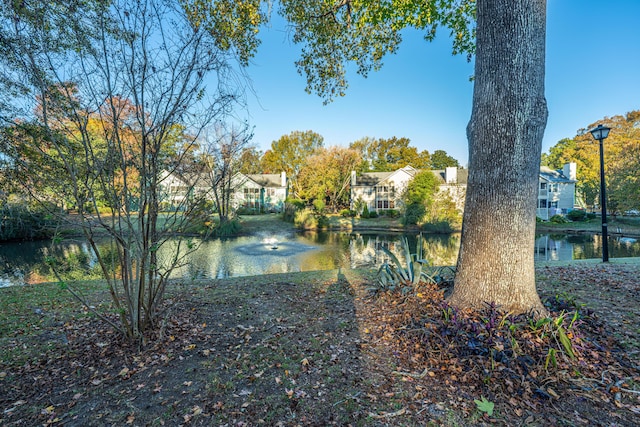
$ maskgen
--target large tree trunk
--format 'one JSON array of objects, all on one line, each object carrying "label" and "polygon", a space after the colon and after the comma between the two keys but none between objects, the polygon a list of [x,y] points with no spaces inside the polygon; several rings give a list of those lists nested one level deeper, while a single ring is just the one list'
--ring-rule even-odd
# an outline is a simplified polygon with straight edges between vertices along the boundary
[{"label": "large tree trunk", "polygon": [[517,312],[531,311],[544,312],[535,284],[534,257],[535,223],[541,144],[546,123],[547,111],[544,95],[545,55],[546,0],[478,0],[477,5],[477,47],[472,115],[467,131],[469,143],[469,177],[460,250],[457,265],[458,272],[450,301],[454,306],[478,308],[486,302],[494,302],[504,309]]}]

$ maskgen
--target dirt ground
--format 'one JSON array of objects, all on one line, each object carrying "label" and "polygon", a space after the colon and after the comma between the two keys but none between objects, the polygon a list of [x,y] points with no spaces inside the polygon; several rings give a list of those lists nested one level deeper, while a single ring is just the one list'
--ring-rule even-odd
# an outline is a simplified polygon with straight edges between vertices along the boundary
[{"label": "dirt ground", "polygon": [[174,303],[166,323],[156,337],[143,347],[131,347],[98,321],[79,310],[70,319],[52,310],[33,310],[34,333],[7,332],[0,338],[5,356],[11,349],[34,355],[25,360],[0,359],[0,426],[64,425],[69,426],[259,426],[348,426],[471,426],[475,425],[536,426],[636,426],[640,417],[640,267],[636,264],[577,264],[538,268],[539,291],[553,315],[549,323],[509,316],[493,306],[478,315],[454,311],[444,302],[442,288],[422,286],[407,294],[370,294],[371,271],[336,271],[240,278],[191,286]]}]

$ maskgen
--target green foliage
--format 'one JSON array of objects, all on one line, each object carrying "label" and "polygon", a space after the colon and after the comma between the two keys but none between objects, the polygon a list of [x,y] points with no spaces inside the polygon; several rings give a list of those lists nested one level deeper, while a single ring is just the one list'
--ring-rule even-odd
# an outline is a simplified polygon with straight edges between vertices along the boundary
[{"label": "green foliage", "polygon": [[52,205],[47,205],[35,204],[31,206],[21,199],[10,197],[8,201],[0,202],[0,240],[32,240],[52,237],[56,221],[55,217],[62,214],[59,209]]},{"label": "green foliage", "polygon": [[305,202],[300,199],[290,197],[285,200],[285,204],[283,214],[283,221],[287,222],[294,223],[297,212],[305,208]]},{"label": "green foliage", "polygon": [[281,137],[277,141],[273,141],[270,149],[265,152],[262,158],[262,165],[266,173],[275,173],[286,172],[288,178],[294,195],[298,196],[302,189],[298,181],[299,175],[308,158],[316,154],[323,146],[323,137],[315,132],[309,130],[304,132],[296,131]]},{"label": "green foliage", "polygon": [[440,279],[440,269],[433,269],[429,272],[427,268],[431,265],[429,261],[423,258],[423,240],[421,234],[417,240],[415,253],[412,253],[406,236],[402,238],[402,256],[404,263],[399,260],[397,256],[385,247],[380,248],[388,256],[391,262],[385,262],[378,268],[376,283],[367,289],[372,292],[389,291],[394,291],[398,290],[404,293],[410,292],[416,286],[422,282],[437,284]]},{"label": "green foliage", "polygon": [[564,223],[568,223],[569,221],[566,217],[562,215],[556,214],[557,215],[553,215],[549,220],[551,223],[555,223],[559,224]]},{"label": "green foliage", "polygon": [[368,218],[372,219],[380,217],[379,216],[378,212],[374,211],[370,211],[372,212],[369,212],[368,217]]},{"label": "green foliage", "polygon": [[263,153],[253,146],[249,148],[245,148],[242,152],[239,159],[240,165],[240,172],[246,175],[249,174],[259,174],[263,173],[262,159]]},{"label": "green foliage", "polygon": [[433,39],[439,26],[447,27],[452,35],[454,53],[466,53],[470,55],[474,52],[475,32],[475,2],[470,0],[457,1],[421,2],[413,0],[401,2],[340,2],[283,0],[282,13],[294,28],[293,41],[302,45],[301,59],[296,62],[299,72],[307,77],[307,91],[316,93],[329,102],[336,97],[344,96],[347,87],[346,70],[354,66],[359,74],[367,76],[370,71],[380,69],[384,55],[395,53],[401,41],[401,31],[407,27],[413,27],[425,32],[427,41]]},{"label": "green foliage", "polygon": [[194,26],[203,28],[213,36],[217,46],[220,50],[236,52],[241,63],[246,66],[255,53],[260,41],[257,37],[259,26],[268,18],[261,7],[261,0],[245,0],[241,1],[229,0],[203,1],[199,0],[181,0],[180,4],[185,10]]},{"label": "green foliage", "polygon": [[587,213],[583,210],[578,209],[574,209],[569,212],[566,216],[570,221],[578,221],[578,222],[587,220]]},{"label": "green foliage", "polygon": [[[603,124],[611,128],[609,136],[604,142],[604,160],[606,171],[608,204],[611,211],[624,211],[640,204],[640,146],[637,142],[640,138],[640,128],[637,124],[640,117],[640,110],[635,110],[622,115],[604,118],[595,122]],[[572,138],[565,138],[549,149],[549,153],[542,156],[542,162],[553,169],[561,169],[566,162],[575,162],[577,166],[577,191],[588,207],[599,203],[600,189],[600,181],[599,170],[600,162],[599,145],[587,130],[593,128],[597,124],[593,123],[578,131],[577,135]]]},{"label": "green foliage", "polygon": [[494,402],[488,401],[483,395],[480,400],[475,399],[474,402],[476,403],[478,411],[485,413],[489,416],[493,415],[494,406]]},{"label": "green foliage", "polygon": [[361,157],[355,150],[341,147],[331,147],[327,149],[320,148],[315,155],[308,157],[299,175],[299,185],[300,191],[299,195],[307,200],[325,200],[330,209],[335,212],[341,207],[349,207],[351,173],[361,162]]},{"label": "green foliage", "polygon": [[437,170],[441,170],[447,167],[460,167],[458,160],[450,156],[443,150],[435,150],[431,155],[431,169]]},{"label": "green foliage", "polygon": [[418,152],[417,148],[410,146],[410,140],[407,138],[399,138],[394,137],[387,139],[374,139],[368,138],[357,141],[351,144],[350,148],[358,152],[363,161],[363,170],[384,171],[393,171],[407,166],[411,166],[417,169],[429,169],[431,160],[429,153],[425,150]]},{"label": "green foliage", "polygon": [[452,226],[451,222],[444,220],[439,221],[431,222],[426,222],[421,226],[421,230],[428,233],[437,234],[446,234],[451,233],[455,231]]},{"label": "green foliage", "polygon": [[315,210],[318,214],[324,214],[324,213],[326,206],[324,200],[320,199],[316,199],[313,201],[313,205]]},{"label": "green foliage", "polygon": [[308,229],[316,229],[325,228],[328,224],[328,220],[326,216],[322,214],[319,214],[315,209],[306,208],[295,212],[294,225],[298,228],[303,230]]},{"label": "green foliage", "polygon": [[348,209],[343,209],[340,211],[340,215],[343,217],[348,218],[352,218],[356,216],[356,211]]},{"label": "green foliage", "polygon": [[228,220],[221,223],[217,224],[213,230],[213,235],[217,237],[226,237],[233,236],[238,234],[242,227],[238,219],[234,218],[235,219]]},{"label": "green foliage", "polygon": [[390,218],[397,218],[400,216],[400,212],[398,210],[394,209],[390,209],[379,212],[383,215]]},{"label": "green foliage", "polygon": [[406,206],[402,220],[402,224],[406,226],[409,225],[416,225],[422,223],[424,216],[426,212],[426,208],[423,203],[417,202],[412,202]]},{"label": "green foliage", "polygon": [[439,182],[435,174],[430,171],[424,171],[417,173],[407,186],[406,192],[403,196],[404,200],[407,205],[413,203],[423,203],[427,205],[431,203],[435,195],[438,190]]},{"label": "green foliage", "polygon": [[368,204],[364,204],[360,217],[364,219],[370,218],[370,214],[371,214],[368,208]]}]

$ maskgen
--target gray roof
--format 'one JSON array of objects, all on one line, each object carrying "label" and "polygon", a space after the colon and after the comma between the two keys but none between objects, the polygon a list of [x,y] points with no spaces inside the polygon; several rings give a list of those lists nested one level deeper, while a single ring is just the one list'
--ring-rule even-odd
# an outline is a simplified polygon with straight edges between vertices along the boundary
[{"label": "gray roof", "polygon": [[562,170],[554,170],[546,166],[540,166],[540,177],[550,182],[576,182],[575,180],[571,180],[562,173]]},{"label": "gray roof", "polygon": [[[456,173],[457,179],[455,184],[461,184],[466,185],[468,182],[468,169],[458,168]],[[445,175],[445,170],[432,170],[432,172],[439,180],[441,185],[446,184]]]},{"label": "gray roof", "polygon": [[356,182],[356,186],[374,186],[379,183],[383,181],[393,174],[393,172],[368,172],[364,173],[357,177]]},{"label": "gray roof", "polygon": [[247,178],[253,181],[257,184],[262,187],[269,188],[282,188],[281,181],[281,174],[251,174],[246,176]]}]

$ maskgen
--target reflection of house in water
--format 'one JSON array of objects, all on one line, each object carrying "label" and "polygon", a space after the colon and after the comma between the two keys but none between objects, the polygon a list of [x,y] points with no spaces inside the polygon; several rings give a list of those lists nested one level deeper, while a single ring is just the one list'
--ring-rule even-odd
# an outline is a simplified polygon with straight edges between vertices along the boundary
[{"label": "reflection of house in water", "polygon": [[557,240],[548,235],[544,235],[536,238],[535,245],[535,262],[546,261],[558,261],[573,260],[573,245],[565,239],[561,239]]},{"label": "reflection of house in water", "polygon": [[351,237],[349,244],[350,260],[350,268],[357,268],[370,265],[376,265],[377,258],[376,241],[378,240],[378,236],[372,235],[354,234]]},{"label": "reflection of house in water", "polygon": [[355,268],[366,267],[374,265],[379,265],[388,260],[388,256],[381,250],[382,246],[389,250],[397,256],[401,257],[401,246],[398,240],[401,237],[370,234],[358,234],[354,233],[351,237],[349,245],[350,259],[350,267]]},{"label": "reflection of house in water", "polygon": [[[402,238],[406,236],[412,255],[417,251],[416,247],[418,235],[396,234],[382,235],[353,233],[350,238],[349,247],[349,256],[351,268],[378,266],[386,262],[392,263],[391,258],[381,249],[386,248],[397,257],[403,265],[406,261]],[[422,235],[422,258],[428,261],[430,265],[447,266],[455,265],[460,243],[460,234],[440,235]]]}]

